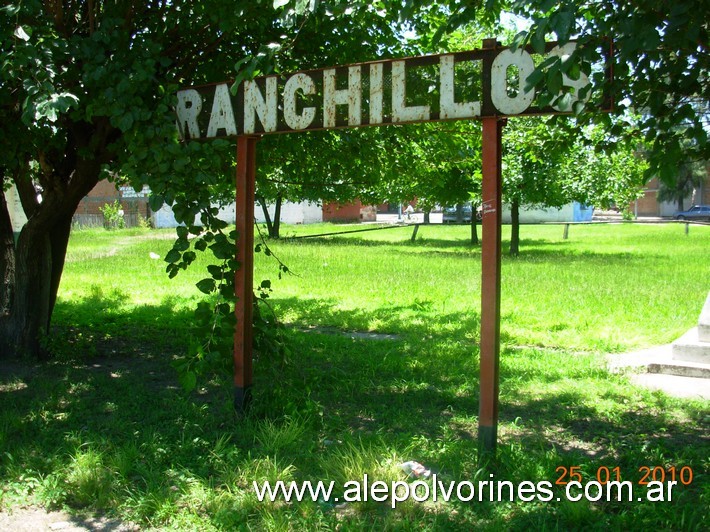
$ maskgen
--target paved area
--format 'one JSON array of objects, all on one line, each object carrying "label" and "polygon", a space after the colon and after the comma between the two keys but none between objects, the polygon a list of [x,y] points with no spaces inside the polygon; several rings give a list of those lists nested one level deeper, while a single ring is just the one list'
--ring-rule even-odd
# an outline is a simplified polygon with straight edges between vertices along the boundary
[{"label": "paved area", "polygon": [[638,385],[661,391],[675,397],[710,400],[710,378],[691,377],[648,372],[649,367],[669,366],[679,362],[672,359],[672,345],[668,344],[634,352],[612,355],[608,355],[607,360],[608,366],[611,371],[619,372],[626,371],[630,372],[630,379]]}]

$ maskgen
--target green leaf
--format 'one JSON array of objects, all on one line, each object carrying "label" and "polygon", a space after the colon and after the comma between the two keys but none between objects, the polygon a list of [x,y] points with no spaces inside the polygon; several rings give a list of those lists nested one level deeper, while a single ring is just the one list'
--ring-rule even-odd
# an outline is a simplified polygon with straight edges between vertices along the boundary
[{"label": "green leaf", "polygon": [[574,28],[575,15],[570,9],[564,9],[554,14],[557,15],[550,18],[553,31],[557,34],[559,41],[563,44],[568,41]]},{"label": "green leaf", "polygon": [[151,210],[155,212],[159,211],[162,207],[164,203],[164,199],[161,195],[157,194],[151,194],[149,198],[149,205]]},{"label": "green leaf", "polygon": [[560,70],[559,65],[553,65],[548,71],[546,77],[547,88],[551,94],[556,95],[562,90],[563,82],[563,75]]},{"label": "green leaf", "polygon": [[169,263],[174,263],[178,262],[181,258],[181,254],[178,250],[174,249],[171,249],[167,254],[164,260]]},{"label": "green leaf", "polygon": [[223,271],[221,267],[217,265],[208,265],[207,268],[208,271],[213,278],[222,280],[223,275]]},{"label": "green leaf", "polygon": [[186,251],[190,246],[190,242],[184,237],[179,237],[175,242],[173,246],[173,249],[179,251]]},{"label": "green leaf", "polygon": [[510,46],[511,51],[515,52],[522,46],[523,46],[528,36],[528,31],[522,31],[516,34],[511,43]]},{"label": "green leaf", "polygon": [[216,258],[221,259],[227,259],[231,258],[235,255],[236,251],[234,247],[227,240],[214,243],[210,248],[214,254]]},{"label": "green leaf", "polygon": [[216,288],[216,284],[214,279],[210,278],[205,278],[196,283],[196,287],[202,292],[206,294],[213,292]]},{"label": "green leaf", "polygon": [[0,11],[4,11],[7,16],[15,16],[20,12],[21,6],[19,5],[10,4],[1,8],[0,7]]},{"label": "green leaf", "polygon": [[530,42],[535,52],[539,54],[544,54],[545,50],[545,37],[547,30],[547,19],[539,21],[534,33],[532,34]]},{"label": "green leaf", "polygon": [[542,69],[538,67],[528,76],[525,83],[524,92],[528,92],[532,90],[544,77],[544,73]]},{"label": "green leaf", "polygon": [[556,105],[560,110],[562,112],[568,112],[572,109],[572,105],[574,101],[574,97],[569,93],[565,93],[559,97],[556,101]]},{"label": "green leaf", "polygon": [[197,382],[197,378],[196,374],[192,371],[187,371],[183,373],[180,373],[178,377],[180,383],[182,387],[186,392],[190,392],[195,389]]}]

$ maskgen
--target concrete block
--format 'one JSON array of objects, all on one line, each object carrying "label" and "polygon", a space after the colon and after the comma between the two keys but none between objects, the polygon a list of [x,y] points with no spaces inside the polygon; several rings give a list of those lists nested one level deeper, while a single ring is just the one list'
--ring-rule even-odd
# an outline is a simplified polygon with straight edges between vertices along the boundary
[{"label": "concrete block", "polygon": [[710,342],[703,342],[699,340],[697,327],[694,327],[672,344],[672,356],[673,360],[705,364],[710,364]]},{"label": "concrete block", "polygon": [[710,343],[710,292],[707,297],[698,322],[698,337],[699,341],[704,342]]},{"label": "concrete block", "polygon": [[680,362],[650,363],[647,367],[648,373],[671,375],[686,377],[690,377],[706,379],[706,385],[710,391],[710,387],[710,372],[710,364],[696,363],[684,361]]}]

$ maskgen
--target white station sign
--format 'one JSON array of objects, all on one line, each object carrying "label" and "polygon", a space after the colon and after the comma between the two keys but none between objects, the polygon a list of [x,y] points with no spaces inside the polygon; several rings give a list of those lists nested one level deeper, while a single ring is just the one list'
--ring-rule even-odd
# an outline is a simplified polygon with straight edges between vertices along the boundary
[{"label": "white station sign", "polygon": [[562,88],[573,97],[565,102],[569,108],[536,106],[536,93],[534,89],[526,90],[526,80],[540,62],[551,56],[565,57],[573,53],[576,44],[572,42],[561,46],[549,42],[544,57],[525,49],[497,48],[374,62],[300,72],[282,76],[266,76],[244,81],[232,92],[228,82],[180,90],[177,95],[177,124],[182,139],[201,139],[337,128],[383,125],[445,120],[474,119],[489,116],[512,116],[570,111],[576,95],[589,84],[588,77],[583,73],[575,80],[562,73]]}]

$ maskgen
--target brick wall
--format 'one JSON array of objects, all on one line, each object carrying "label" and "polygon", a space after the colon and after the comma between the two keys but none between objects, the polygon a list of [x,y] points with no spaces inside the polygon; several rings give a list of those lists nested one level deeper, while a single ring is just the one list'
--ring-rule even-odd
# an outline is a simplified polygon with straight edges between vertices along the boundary
[{"label": "brick wall", "polygon": [[120,191],[115,184],[106,180],[101,180],[92,190],[78,205],[73,218],[73,223],[82,226],[103,226],[104,219],[100,209],[106,204],[110,204],[119,199],[124,213],[124,220],[127,227],[137,226],[141,218],[146,219],[150,218],[147,194],[142,193],[136,194],[131,187],[122,187]]},{"label": "brick wall", "polygon": [[359,199],[354,202],[348,204],[326,203],[323,206],[323,221],[338,222],[349,222],[372,221],[376,221],[376,208],[373,206],[363,206]]}]

